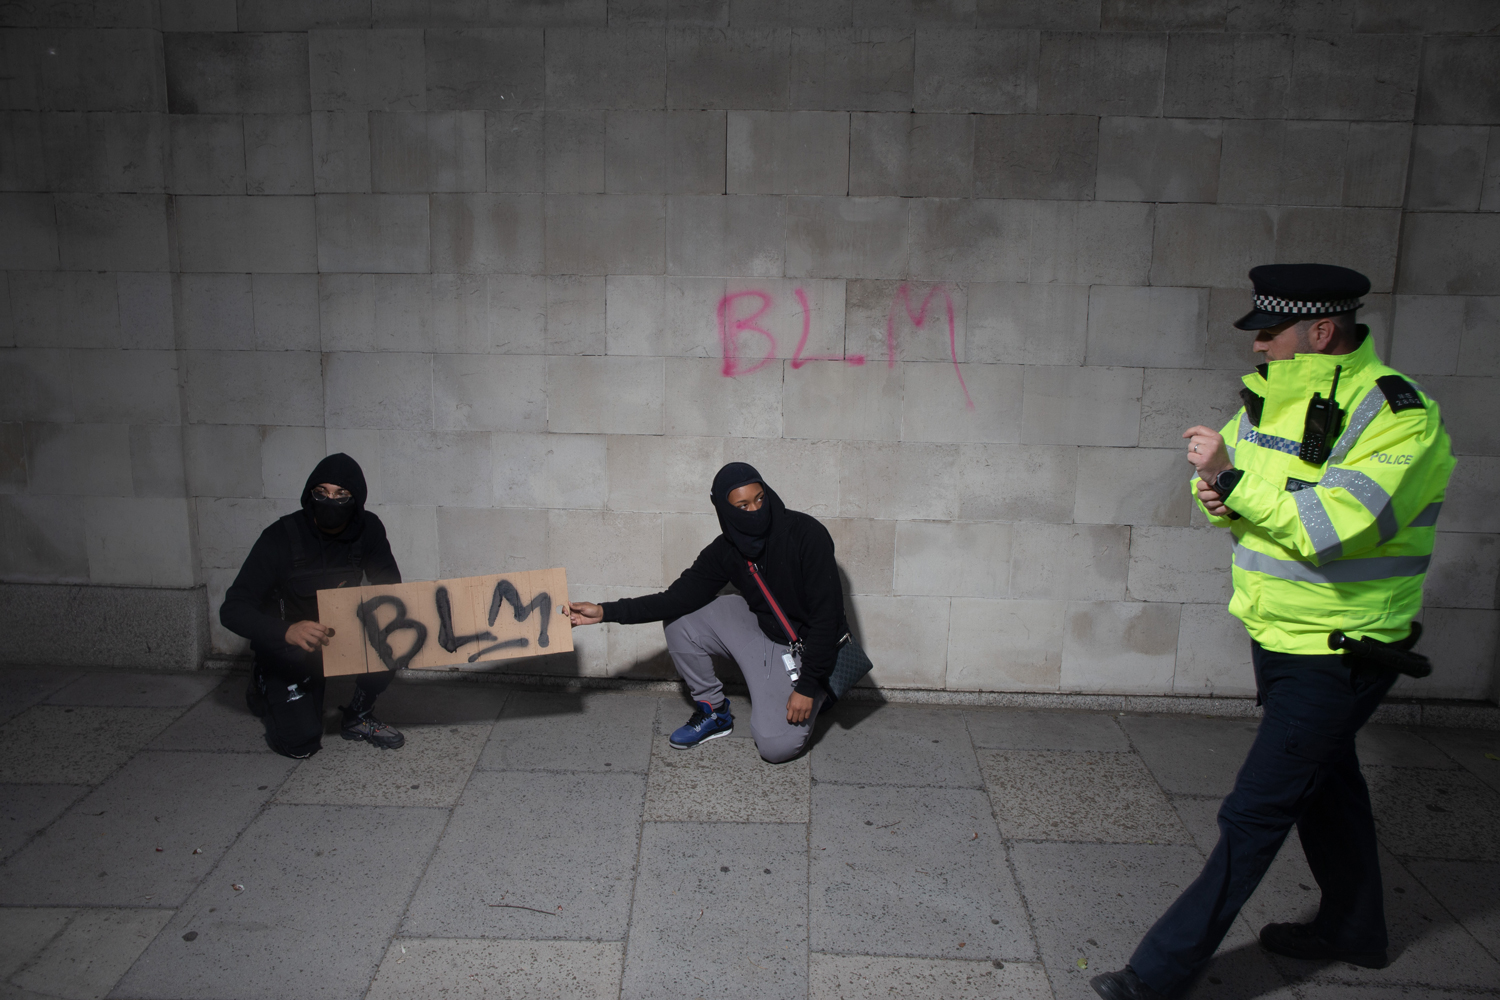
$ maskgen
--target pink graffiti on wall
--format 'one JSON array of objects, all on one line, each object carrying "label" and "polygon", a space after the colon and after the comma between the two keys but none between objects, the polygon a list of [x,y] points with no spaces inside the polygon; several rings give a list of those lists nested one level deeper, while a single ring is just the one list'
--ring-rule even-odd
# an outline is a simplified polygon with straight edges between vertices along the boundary
[{"label": "pink graffiti on wall", "polygon": [[[768,293],[757,290],[731,292],[722,297],[717,306],[717,326],[723,358],[722,375],[730,378],[756,372],[775,360],[778,348],[776,337],[760,323],[760,319],[772,307],[773,299]],[[908,285],[903,282],[898,288],[890,306],[886,327],[887,361],[889,368],[895,368],[897,351],[897,305],[902,306],[913,327],[920,330],[926,326],[929,307],[937,295],[942,296],[947,324],[951,360],[967,408],[972,409],[974,405],[968,391],[956,354],[956,330],[954,304],[946,288],[940,284],[931,287],[917,309],[913,309]],[[794,291],[802,316],[801,336],[790,360],[793,371],[810,361],[841,361],[858,367],[867,361],[864,355],[803,355],[811,330],[811,311],[805,290],[799,286]],[[765,353],[751,364],[746,365],[740,342],[741,333],[756,333],[765,341]],[[759,300],[759,308],[745,316],[736,316],[736,304],[743,299]]]},{"label": "pink graffiti on wall", "polygon": [[[776,337],[758,323],[759,319],[772,307],[772,297],[765,292],[752,290],[729,293],[721,299],[717,308],[718,329],[723,357],[722,374],[726,377],[749,374],[759,370],[774,361],[777,351]],[[865,364],[865,357],[859,354],[842,357],[827,355],[803,356],[811,328],[811,311],[804,289],[797,287],[794,293],[802,310],[802,333],[791,360],[793,370],[799,369],[809,361],[841,361],[857,366]],[[739,335],[745,331],[754,331],[766,340],[766,354],[749,367],[742,367],[743,358],[740,353]],[[760,302],[759,308],[748,316],[738,318],[734,316],[736,302],[745,298],[757,298]]]},{"label": "pink graffiti on wall", "polygon": [[896,361],[896,308],[898,303],[904,307],[907,317],[915,328],[920,330],[925,327],[928,308],[935,296],[941,293],[945,308],[951,361],[968,409],[973,409],[974,405],[967,389],[956,354],[956,331],[954,307],[951,297],[943,284],[934,285],[928,292],[917,311],[913,312],[907,284],[903,282],[898,288],[888,313],[887,326],[887,355],[888,367],[894,368]]}]

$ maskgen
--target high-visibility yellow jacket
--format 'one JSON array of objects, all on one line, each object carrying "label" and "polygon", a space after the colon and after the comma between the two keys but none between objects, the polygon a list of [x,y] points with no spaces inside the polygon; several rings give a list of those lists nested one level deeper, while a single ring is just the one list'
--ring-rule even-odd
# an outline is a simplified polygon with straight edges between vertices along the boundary
[{"label": "high-visibility yellow jacket", "polygon": [[[1244,378],[1246,404],[1222,430],[1235,468],[1244,471],[1226,504],[1240,519],[1208,517],[1212,524],[1231,527],[1234,537],[1231,612],[1243,621],[1252,637],[1270,650],[1296,654],[1329,654],[1327,639],[1332,629],[1389,643],[1404,638],[1421,607],[1423,582],[1433,548],[1436,523],[1454,461],[1437,404],[1416,386],[1379,361],[1367,333],[1357,351],[1344,355],[1299,354],[1294,359],[1268,362]],[[1298,456],[1309,401],[1316,391],[1328,398],[1336,367],[1341,365],[1336,400],[1345,411],[1342,430],[1323,466],[1307,463]]]}]

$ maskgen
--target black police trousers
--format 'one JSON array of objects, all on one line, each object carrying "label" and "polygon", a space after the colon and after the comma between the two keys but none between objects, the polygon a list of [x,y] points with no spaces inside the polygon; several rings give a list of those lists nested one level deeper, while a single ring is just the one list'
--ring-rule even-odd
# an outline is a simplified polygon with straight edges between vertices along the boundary
[{"label": "black police trousers", "polygon": [[1245,902],[1252,895],[1293,825],[1297,827],[1304,855],[1323,895],[1313,928],[1336,948],[1375,953],[1387,947],[1380,869],[1369,794],[1355,753],[1355,736],[1394,682],[1395,674],[1374,676],[1355,673],[1340,655],[1292,655],[1252,645],[1258,691],[1264,711],[1257,736],[1218,815],[1219,840],[1200,875],[1153,926],[1135,950],[1129,964],[1147,985],[1169,997],[1184,989],[1207,964]]},{"label": "black police trousers", "polygon": [[[317,673],[297,683],[263,672],[257,666],[254,677],[265,697],[268,710],[264,720],[266,727],[266,740],[271,749],[283,755],[299,758],[309,756],[321,749],[326,681],[319,668]],[[391,670],[358,675],[351,707],[356,713],[368,711],[377,696],[388,688],[395,674]]]}]

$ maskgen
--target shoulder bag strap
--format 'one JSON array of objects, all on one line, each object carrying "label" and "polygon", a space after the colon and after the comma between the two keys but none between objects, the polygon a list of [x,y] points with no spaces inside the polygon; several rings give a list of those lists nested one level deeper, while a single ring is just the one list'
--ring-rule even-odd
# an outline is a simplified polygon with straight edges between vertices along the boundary
[{"label": "shoulder bag strap", "polygon": [[747,566],[751,575],[777,618],[794,649],[800,649],[801,643],[795,630],[770,591],[757,569],[753,561],[747,559]]}]

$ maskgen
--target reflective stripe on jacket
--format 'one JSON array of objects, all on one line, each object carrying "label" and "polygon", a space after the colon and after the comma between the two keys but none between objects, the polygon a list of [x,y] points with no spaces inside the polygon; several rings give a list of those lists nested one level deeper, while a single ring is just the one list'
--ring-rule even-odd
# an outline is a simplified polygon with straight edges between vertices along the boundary
[{"label": "reflective stripe on jacket", "polygon": [[[1299,355],[1290,360],[1270,362],[1244,378],[1246,387],[1263,401],[1258,421],[1243,407],[1222,431],[1235,467],[1245,472],[1226,503],[1241,519],[1209,518],[1213,524],[1232,528],[1234,594],[1228,609],[1243,621],[1252,637],[1270,650],[1298,654],[1327,654],[1327,635],[1334,629],[1387,642],[1403,638],[1421,607],[1422,587],[1434,544],[1435,526],[1454,461],[1437,404],[1412,383],[1422,404],[1394,410],[1376,379],[1398,373],[1379,362],[1367,334],[1357,350],[1347,355]],[[1342,430],[1326,463],[1318,467],[1298,458],[1308,403],[1316,392],[1329,396],[1336,366],[1341,366],[1336,400],[1345,411]]]}]

